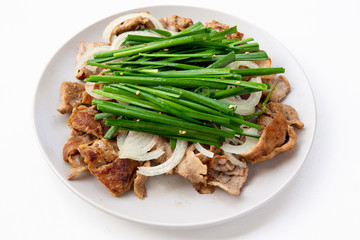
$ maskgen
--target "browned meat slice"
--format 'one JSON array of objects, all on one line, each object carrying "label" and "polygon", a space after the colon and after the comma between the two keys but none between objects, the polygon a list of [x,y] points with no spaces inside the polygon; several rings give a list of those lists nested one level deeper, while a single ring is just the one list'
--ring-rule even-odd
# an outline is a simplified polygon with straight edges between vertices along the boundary
[{"label": "browned meat slice", "polygon": [[185,155],[181,161],[177,166],[175,169],[175,173],[176,173],[182,176],[187,179],[193,184],[201,183],[205,184],[207,179],[207,174],[208,170],[207,165],[202,163],[200,159],[196,156],[194,152],[195,148],[194,144],[191,144],[187,149]]},{"label": "browned meat slice", "polygon": [[[263,83],[269,83],[271,88],[272,89],[275,85],[278,81],[278,83],[269,100],[272,102],[281,102],[287,95],[290,91],[290,86],[289,82],[286,77],[285,77],[282,75],[277,75],[277,76],[269,80],[266,80],[262,79],[263,81]],[[266,98],[270,92],[270,90],[268,90],[263,92],[263,97]]]},{"label": "browned meat slice", "polygon": [[265,127],[257,145],[254,146],[250,152],[243,154],[238,155],[242,158],[253,163],[259,163],[274,157],[280,152],[287,151],[293,148],[296,144],[296,134],[292,127],[288,125],[284,112],[281,108],[275,115],[272,121]]},{"label": "browned meat slice", "polygon": [[57,106],[57,111],[58,111],[63,114],[68,113],[72,111],[74,107],[76,107],[82,104],[91,104],[92,98],[91,96],[87,97],[87,93],[86,93],[84,85],[80,83],[65,81],[61,83],[60,90],[60,102],[58,108]]},{"label": "browned meat slice", "polygon": [[221,188],[227,192],[233,195],[239,195],[241,190],[245,183],[247,179],[248,173],[248,166],[245,161],[241,160],[243,164],[239,165],[235,165],[230,162],[227,155],[216,155],[214,158],[214,164],[211,170],[211,174],[212,176],[208,183],[208,184],[213,186],[217,186]]},{"label": "browned meat slice", "polygon": [[[158,158],[153,160],[156,164],[161,164],[163,163],[172,156],[173,152],[171,149],[169,140],[166,138],[159,136],[158,135],[158,139],[155,145],[152,150],[159,149],[163,150],[164,152],[165,153]],[[171,174],[172,172],[173,171],[168,172]]]},{"label": "browned meat slice", "polygon": [[129,19],[127,20],[118,25],[112,30],[109,41],[112,42],[113,38],[113,36],[117,36],[124,32],[131,31],[136,31],[140,29],[151,29],[155,28],[154,24],[152,23],[148,17],[139,16],[131,19]]},{"label": "browned meat slice", "polygon": [[294,125],[295,127],[300,129],[304,127],[304,125],[300,120],[299,122],[297,111],[292,107],[288,105],[275,102],[270,102],[266,105],[266,109],[265,114],[271,117],[274,117],[277,112],[281,109],[285,112],[284,113],[289,125]]},{"label": "browned meat slice", "polygon": [[[214,30],[217,30],[218,32],[223,31],[230,28],[231,27],[227,25],[219,22],[215,20],[210,21],[212,22],[206,22],[204,26],[205,28],[210,27]],[[230,39],[239,38],[237,39],[242,40],[244,34],[239,32],[237,32],[232,34],[226,37]]]},{"label": "browned meat slice", "polygon": [[181,31],[192,25],[193,25],[193,23],[192,19],[188,18],[184,18],[176,15],[172,15],[164,18],[160,18],[159,20],[165,29],[177,32]]},{"label": "browned meat slice", "polygon": [[92,174],[98,178],[115,197],[127,191],[131,188],[133,181],[135,177],[135,172],[138,166],[138,162],[127,159],[121,159],[117,158],[117,152],[112,142],[106,139],[99,140],[95,140],[93,143],[80,145],[78,149],[84,159],[85,163],[88,163],[88,168]]},{"label": "browned meat slice", "polygon": [[[149,177],[147,176],[141,175],[143,174],[136,173],[136,176],[134,180],[134,191],[137,197],[138,197],[141,199],[145,197],[146,197],[146,189],[145,185]],[[150,161],[148,161],[144,163],[143,167],[150,167]]]},{"label": "browned meat slice", "polygon": [[87,107],[82,105],[73,109],[73,112],[70,117],[68,121],[68,125],[72,128],[82,132],[84,132],[88,134],[91,134],[99,138],[103,137],[103,128],[102,130],[101,124],[99,120],[94,120],[94,116],[99,112],[92,107]]},{"label": "browned meat slice", "polygon": [[[91,136],[87,134],[83,135],[80,135],[72,136],[68,139],[63,148],[63,160],[65,161],[69,161],[69,157],[71,157],[71,156],[79,153],[77,149],[82,144],[90,142],[93,140]],[[75,167],[77,166],[72,166]]]},{"label": "browned meat slice", "polygon": [[[86,68],[86,67],[85,63],[83,66],[79,66],[77,69],[76,75],[75,77],[80,80],[82,80],[90,76],[91,75],[96,75],[100,74],[103,69],[104,68],[94,67],[90,68],[92,69]],[[78,52],[76,58],[76,66],[80,60],[81,56],[87,51],[92,49],[98,46],[102,46],[107,45],[109,44],[102,42],[92,42],[86,43],[82,40],[81,40],[78,45]]]}]

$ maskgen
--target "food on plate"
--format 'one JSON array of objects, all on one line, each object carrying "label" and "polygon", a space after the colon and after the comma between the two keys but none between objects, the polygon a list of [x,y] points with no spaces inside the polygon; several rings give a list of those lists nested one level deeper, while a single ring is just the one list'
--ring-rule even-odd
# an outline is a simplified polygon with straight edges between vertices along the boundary
[{"label": "food on plate", "polygon": [[145,10],[116,18],[106,26],[102,36],[103,42],[80,42],[73,75],[77,82],[63,82],[60,87],[60,102],[57,110],[62,114],[70,114],[68,124],[71,129],[71,135],[63,147],[63,159],[72,166],[68,176],[68,180],[76,180],[84,171],[88,171],[98,179],[112,195],[118,196],[132,189],[138,198],[144,198],[147,194],[146,183],[153,176],[164,174],[176,174],[188,180],[199,194],[211,194],[217,186],[232,195],[239,195],[247,180],[250,164],[257,164],[273,158],[282,152],[291,150],[296,144],[297,136],[294,127],[300,129],[304,127],[294,107],[281,103],[290,92],[290,81],[283,75],[285,68],[272,66],[271,59],[252,38],[246,38],[237,28],[215,20],[205,23],[195,22],[190,18],[173,15],[157,19]]}]

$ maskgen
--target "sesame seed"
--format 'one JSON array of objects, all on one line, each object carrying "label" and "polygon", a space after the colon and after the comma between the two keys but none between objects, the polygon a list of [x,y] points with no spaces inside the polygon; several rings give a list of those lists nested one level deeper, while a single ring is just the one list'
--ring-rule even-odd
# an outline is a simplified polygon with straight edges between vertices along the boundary
[{"label": "sesame seed", "polygon": [[164,49],[164,51],[169,51],[169,49]]},{"label": "sesame seed", "polygon": [[236,81],[237,84],[240,84],[240,81]]},{"label": "sesame seed", "polygon": [[122,73],[121,71],[120,75],[124,75],[123,71]]},{"label": "sesame seed", "polygon": [[229,109],[231,109],[235,108],[235,105],[229,105]]},{"label": "sesame seed", "polygon": [[136,95],[139,95],[140,93],[139,89],[137,92],[136,90]]},{"label": "sesame seed", "polygon": [[213,55],[214,59],[216,56],[214,53]]},{"label": "sesame seed", "polygon": [[251,52],[245,52],[245,54],[249,54]]}]

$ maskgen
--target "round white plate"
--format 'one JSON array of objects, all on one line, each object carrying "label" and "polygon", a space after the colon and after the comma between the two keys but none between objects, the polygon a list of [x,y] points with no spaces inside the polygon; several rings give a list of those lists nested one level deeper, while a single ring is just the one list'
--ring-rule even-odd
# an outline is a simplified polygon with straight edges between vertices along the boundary
[{"label": "round white plate", "polygon": [[[306,158],[312,144],[316,123],[316,113],[313,95],[308,81],[303,71],[291,53],[277,40],[263,30],[245,21],[233,16],[213,10],[192,7],[178,6],[157,6],[131,10],[102,20],[90,26],[79,33],[62,46],[48,64],[40,80],[36,93],[34,105],[34,122],[37,135],[42,151],[48,163],[56,174],[72,191],[92,205],[118,217],[137,222],[156,226],[176,228],[186,228],[207,226],[224,222],[244,215],[264,204],[272,198],[289,183],[296,174]],[[69,115],[61,115],[56,110],[59,100],[59,89],[62,81],[76,81],[72,74],[79,41],[101,41],[102,32],[106,25],[114,18],[121,15],[147,9],[154,16],[159,18],[174,14],[185,17],[192,18],[194,22],[199,21],[206,22],[214,19],[229,25],[237,25],[239,30],[247,36],[254,38],[272,59],[274,67],[279,66],[285,67],[286,71],[285,75],[291,83],[291,92],[283,102],[292,106],[298,111],[300,119],[305,125],[305,129],[297,130],[298,138],[298,143],[294,149],[264,163],[250,166],[249,176],[240,196],[232,196],[217,188],[214,194],[201,195],[196,192],[188,181],[176,175],[152,177],[147,184],[148,197],[142,200],[137,198],[133,192],[128,192],[119,197],[113,197],[97,179],[89,174],[76,181],[66,181],[70,165],[62,160],[62,148],[69,136],[70,132],[67,122]]]}]

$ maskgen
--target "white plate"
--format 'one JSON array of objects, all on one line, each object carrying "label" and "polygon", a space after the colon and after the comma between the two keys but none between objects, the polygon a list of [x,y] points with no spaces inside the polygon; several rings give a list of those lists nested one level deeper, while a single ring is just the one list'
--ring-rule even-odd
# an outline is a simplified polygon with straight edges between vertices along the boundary
[{"label": "white plate", "polygon": [[[118,217],[141,223],[163,227],[180,228],[200,227],[225,222],[244,215],[264,204],[272,198],[290,182],[296,174],[306,158],[312,144],[316,123],[316,113],[313,95],[308,81],[303,71],[293,56],[281,43],[266,32],[251,24],[236,17],[212,10],[200,8],[180,6],[158,6],[140,9],[136,9],[120,13],[102,20],[90,26],[79,33],[62,46],[49,63],[40,80],[36,93],[34,105],[34,122],[38,139],[43,153],[47,161],[56,174],[72,191],[92,205]],[[285,75],[291,83],[291,92],[284,102],[294,107],[298,112],[301,120],[305,125],[305,129],[297,130],[298,138],[298,144],[292,151],[280,154],[275,158],[264,163],[250,166],[249,178],[240,196],[232,196],[217,188],[214,194],[206,195],[199,195],[187,180],[175,175],[153,177],[147,182],[148,197],[143,200],[138,199],[133,192],[129,192],[119,197],[113,197],[95,177],[88,175],[77,181],[67,181],[66,179],[70,165],[62,160],[62,148],[69,136],[70,130],[67,124],[68,115],[61,115],[56,110],[59,100],[59,88],[62,81],[76,81],[72,75],[78,41],[100,41],[104,27],[114,18],[127,13],[135,12],[141,10],[149,10],[151,14],[159,18],[174,14],[191,18],[195,21],[205,22],[214,19],[229,25],[237,25],[240,31],[254,38],[272,59],[274,67],[279,66],[285,67],[286,71]]]}]

